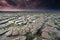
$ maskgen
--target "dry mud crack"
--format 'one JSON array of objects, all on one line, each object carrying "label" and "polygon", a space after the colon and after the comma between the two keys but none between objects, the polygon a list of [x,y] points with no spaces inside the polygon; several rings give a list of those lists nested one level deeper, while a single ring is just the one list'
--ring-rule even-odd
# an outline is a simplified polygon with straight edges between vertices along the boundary
[{"label": "dry mud crack", "polygon": [[[1,20],[0,24],[1,22],[0,27],[0,40],[60,40],[60,23],[59,19],[60,21],[60,16],[57,16],[53,14],[54,15],[47,15],[41,14],[37,15],[33,14],[35,15],[22,15],[24,16],[18,15],[20,16],[16,15],[15,15],[10,18],[2,20]],[[3,15],[2,17],[4,17]],[[8,15],[7,17],[9,17]],[[1,17],[1,19],[2,19],[2,18]]]}]

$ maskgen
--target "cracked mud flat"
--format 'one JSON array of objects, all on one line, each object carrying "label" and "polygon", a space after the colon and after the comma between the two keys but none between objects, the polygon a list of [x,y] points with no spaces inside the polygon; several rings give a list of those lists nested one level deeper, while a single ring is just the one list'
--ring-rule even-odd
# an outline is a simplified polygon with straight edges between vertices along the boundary
[{"label": "cracked mud flat", "polygon": [[31,14],[25,13],[26,14],[22,13],[16,13],[18,14],[14,13],[16,14],[13,13],[9,14],[7,13],[3,14],[5,13],[0,13],[1,17],[0,15],[0,40],[60,40],[60,14],[52,13],[53,14],[50,13],[46,14],[48,13],[43,14],[45,13],[38,13],[36,14],[32,13],[34,14],[30,13]]}]

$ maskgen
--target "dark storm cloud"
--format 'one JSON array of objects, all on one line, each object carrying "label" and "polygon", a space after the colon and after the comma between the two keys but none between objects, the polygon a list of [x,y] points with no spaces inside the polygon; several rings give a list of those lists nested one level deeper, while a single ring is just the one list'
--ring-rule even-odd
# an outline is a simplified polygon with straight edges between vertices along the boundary
[{"label": "dark storm cloud", "polygon": [[47,5],[48,0],[6,0],[10,5],[15,6],[19,8],[35,8],[46,7]]},{"label": "dark storm cloud", "polygon": [[48,7],[51,9],[59,9],[60,11],[60,0],[49,0],[48,3]]},{"label": "dark storm cloud", "polygon": [[[60,0],[0,0],[0,6],[3,6],[1,7],[6,6],[12,6],[14,9],[14,7],[20,9],[18,8],[25,9],[37,9],[41,8],[44,9],[42,8],[53,9],[60,9]],[[5,1],[5,3],[3,2],[1,1]]]}]

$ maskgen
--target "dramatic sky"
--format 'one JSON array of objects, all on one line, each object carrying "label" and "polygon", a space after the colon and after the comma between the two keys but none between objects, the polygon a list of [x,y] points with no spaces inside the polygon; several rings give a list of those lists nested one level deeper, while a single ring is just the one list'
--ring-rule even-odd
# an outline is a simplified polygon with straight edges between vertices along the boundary
[{"label": "dramatic sky", "polygon": [[60,0],[0,0],[0,10],[7,10],[7,9],[11,10],[15,9],[13,10],[20,9],[18,10],[25,9],[39,9],[37,10],[41,9],[45,9],[52,10],[50,9],[56,10],[60,10]]}]

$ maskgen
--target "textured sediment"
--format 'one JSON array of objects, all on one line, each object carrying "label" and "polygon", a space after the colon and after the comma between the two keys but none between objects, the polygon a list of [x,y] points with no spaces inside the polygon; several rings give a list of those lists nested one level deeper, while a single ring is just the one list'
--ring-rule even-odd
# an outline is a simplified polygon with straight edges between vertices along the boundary
[{"label": "textured sediment", "polygon": [[[5,18],[1,18],[2,20],[0,20],[0,40],[60,40],[60,35],[59,34],[60,34],[60,21],[59,20],[60,20],[60,16],[58,16],[54,14],[53,15],[50,15],[50,14],[49,15],[39,14],[39,15],[36,15],[34,14],[34,15],[22,15],[22,16],[21,15],[18,16],[17,14],[16,16],[13,16],[11,18],[10,17],[8,18],[8,16],[7,15],[5,17],[7,17],[6,19]],[[4,16],[1,16],[4,17]],[[8,18],[8,19],[7,18]],[[3,25],[3,26],[2,26]]]}]

